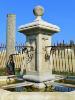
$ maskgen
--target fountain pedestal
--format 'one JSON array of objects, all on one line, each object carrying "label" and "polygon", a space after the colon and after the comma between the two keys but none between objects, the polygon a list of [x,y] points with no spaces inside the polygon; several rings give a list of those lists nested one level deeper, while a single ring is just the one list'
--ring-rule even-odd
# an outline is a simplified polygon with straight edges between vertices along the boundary
[{"label": "fountain pedestal", "polygon": [[40,7],[42,6],[39,6],[35,7],[33,11],[35,16],[36,16],[36,18],[33,22],[23,25],[22,24],[19,28],[19,32],[20,32],[26,35],[26,51],[27,49],[26,57],[26,61],[24,61],[26,66],[26,75],[24,77],[25,79],[33,81],[38,82],[46,81],[54,79],[54,76],[52,74],[52,68],[51,59],[52,59],[50,54],[51,46],[50,48],[51,44],[51,36],[55,33],[59,32],[60,30],[61,29],[57,26],[49,23],[43,20],[41,19],[43,18],[41,18],[44,13],[44,8]]}]

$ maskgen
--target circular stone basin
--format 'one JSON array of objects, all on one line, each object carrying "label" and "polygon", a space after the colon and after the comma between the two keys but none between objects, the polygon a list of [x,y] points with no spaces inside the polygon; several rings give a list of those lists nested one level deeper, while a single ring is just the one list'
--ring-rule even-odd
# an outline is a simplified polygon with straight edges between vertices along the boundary
[{"label": "circular stone basin", "polygon": [[16,82],[16,79],[14,75],[9,75],[11,76],[0,76],[0,86],[1,86],[14,83]]}]

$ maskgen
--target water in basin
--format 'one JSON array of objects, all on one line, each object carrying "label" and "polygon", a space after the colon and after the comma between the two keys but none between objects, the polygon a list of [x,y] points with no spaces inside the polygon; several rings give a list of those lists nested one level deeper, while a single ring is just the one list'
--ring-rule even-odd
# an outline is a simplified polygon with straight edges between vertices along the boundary
[{"label": "water in basin", "polygon": [[[20,81],[20,84],[14,86],[10,86],[7,88],[5,88],[6,90],[14,92],[41,92],[39,91],[44,92],[58,92],[56,91],[61,92],[68,92],[75,91],[75,77],[74,76],[72,77],[73,76],[70,76],[66,77],[63,79],[58,80],[53,82],[52,84],[51,82],[51,86],[46,87],[43,89],[37,89],[32,87],[33,84],[32,83],[28,83],[26,84],[30,84],[26,86],[24,85],[25,83],[24,84],[25,79],[23,82],[23,79],[21,83]],[[21,78],[20,77],[20,79],[21,79]]]}]

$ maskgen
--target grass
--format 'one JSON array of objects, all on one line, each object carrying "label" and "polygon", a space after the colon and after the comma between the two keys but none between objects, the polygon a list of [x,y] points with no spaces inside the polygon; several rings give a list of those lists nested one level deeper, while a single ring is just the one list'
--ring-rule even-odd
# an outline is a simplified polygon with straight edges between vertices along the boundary
[{"label": "grass", "polygon": [[0,76],[5,76],[6,74],[6,68],[0,68]]},{"label": "grass", "polygon": [[[55,71],[53,69],[52,73],[54,74],[63,75],[71,76],[75,76],[75,73],[73,72],[69,72],[65,71],[67,72]],[[0,76],[3,76],[7,75],[6,70],[6,68],[0,68]],[[16,70],[15,68],[15,73],[16,75],[20,75],[20,69],[18,67]],[[24,70],[24,75],[26,73]]]},{"label": "grass", "polygon": [[[6,76],[7,75],[6,68],[0,68],[0,76]],[[20,75],[20,69],[15,69],[15,73],[16,75]]]},{"label": "grass", "polygon": [[71,76],[75,76],[75,73],[74,72],[70,72],[64,71],[66,72],[56,71],[52,71],[53,74],[64,75]]}]

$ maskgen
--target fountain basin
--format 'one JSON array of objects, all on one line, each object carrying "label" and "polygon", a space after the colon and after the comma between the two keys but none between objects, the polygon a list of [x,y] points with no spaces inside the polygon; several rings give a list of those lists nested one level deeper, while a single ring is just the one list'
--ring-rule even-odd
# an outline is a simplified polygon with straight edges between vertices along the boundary
[{"label": "fountain basin", "polygon": [[[68,92],[75,91],[75,84],[73,83],[72,85],[72,82],[75,82],[75,77],[69,76],[70,77],[65,77],[57,75],[53,75],[53,80],[51,77],[51,80],[38,82],[37,79],[35,82],[35,80],[37,76],[36,77],[30,77],[32,79],[33,78],[33,82],[31,79],[30,81],[29,79],[29,75],[28,77],[28,80],[26,80],[22,78],[17,79],[17,76],[1,76],[0,79],[0,84],[1,88],[2,88],[9,91],[16,92],[57,92],[55,91],[62,92]],[[26,75],[22,76],[25,77],[25,76]],[[27,74],[26,77],[27,79]]]},{"label": "fountain basin", "polygon": [[0,76],[0,86],[1,86],[9,84],[15,83],[15,76],[13,75],[9,76]]}]

